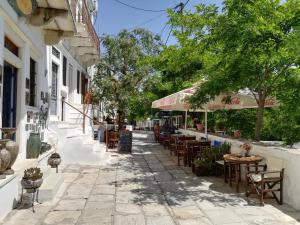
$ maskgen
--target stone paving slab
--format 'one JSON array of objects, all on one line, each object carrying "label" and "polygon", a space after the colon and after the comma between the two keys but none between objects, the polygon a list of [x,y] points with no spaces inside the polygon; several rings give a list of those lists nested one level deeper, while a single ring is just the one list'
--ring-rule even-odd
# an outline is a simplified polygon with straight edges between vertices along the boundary
[{"label": "stone paving slab", "polygon": [[3,224],[8,225],[23,225],[24,223],[34,225],[50,225],[54,224],[73,225],[206,225],[294,225],[299,224],[300,212],[287,205],[280,206],[272,201],[268,202],[264,207],[259,206],[254,198],[248,199],[242,194],[235,193],[221,178],[209,177],[197,177],[193,175],[189,167],[178,167],[176,157],[169,155],[169,151],[155,143],[149,143],[147,135],[134,133],[133,154],[118,154],[115,149],[105,153],[112,156],[111,164],[103,165],[81,165],[75,164],[65,165],[63,169],[65,191],[61,197],[50,203],[44,203],[36,206],[36,213],[32,213],[30,207],[13,211],[6,219]]}]

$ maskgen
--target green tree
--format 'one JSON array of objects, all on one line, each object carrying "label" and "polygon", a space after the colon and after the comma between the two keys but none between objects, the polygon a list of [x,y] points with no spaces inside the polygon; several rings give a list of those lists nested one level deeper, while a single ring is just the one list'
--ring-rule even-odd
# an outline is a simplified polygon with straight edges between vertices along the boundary
[{"label": "green tree", "polygon": [[136,29],[131,32],[124,30],[115,36],[104,35],[102,39],[102,44],[105,51],[101,56],[101,59],[99,64],[97,73],[94,77],[93,84],[94,93],[99,100],[105,103],[105,108],[107,113],[113,114],[117,112],[119,124],[120,126],[122,121],[131,114],[134,109],[130,107],[131,105],[143,91],[145,87],[145,84],[155,76],[155,71],[148,62],[148,58],[159,54],[161,46],[160,38],[154,35],[148,31],[143,29]]},{"label": "green tree", "polygon": [[277,109],[268,110],[265,119],[265,125],[262,133],[263,138],[270,140],[283,140],[286,144],[291,146],[295,143],[300,142],[300,103],[299,105],[300,99],[300,78],[297,78],[294,82],[290,84],[289,89],[281,90],[278,94],[278,99],[282,102],[281,106]]},{"label": "green tree", "polygon": [[[300,53],[299,42],[300,4],[300,0],[288,0],[284,2],[277,0],[225,0],[223,9],[220,13],[216,7],[211,5],[207,6],[203,5],[196,6],[196,13],[189,12],[182,15],[171,12],[171,22],[176,29],[174,33],[178,40],[181,48],[189,49],[191,55],[201,55],[199,63],[204,67],[193,75],[197,77],[201,76],[207,81],[198,88],[197,92],[190,100],[194,107],[199,107],[222,92],[234,92],[240,89],[248,88],[256,99],[257,105],[255,133],[255,139],[259,139],[263,123],[264,108],[267,97],[273,96],[279,93],[281,89],[285,89],[295,80],[299,73]],[[184,32],[180,32],[182,27]]]}]

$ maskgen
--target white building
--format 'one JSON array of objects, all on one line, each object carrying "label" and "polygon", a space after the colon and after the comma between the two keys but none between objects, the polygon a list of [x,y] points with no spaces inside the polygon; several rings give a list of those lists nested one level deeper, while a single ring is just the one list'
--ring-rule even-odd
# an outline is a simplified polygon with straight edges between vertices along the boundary
[{"label": "white building", "polygon": [[[48,70],[50,74],[48,81],[50,90],[50,119],[53,121],[65,121],[70,123],[81,124],[83,123],[83,115],[79,112],[91,112],[88,109],[84,110],[84,101],[85,96],[88,91],[90,82],[94,72],[94,65],[99,59],[99,49],[100,45],[98,37],[93,26],[93,18],[97,11],[97,6],[96,1],[91,0],[87,1],[81,1],[71,0],[71,7],[73,16],[74,16],[77,32],[75,36],[70,38],[66,38],[57,45],[47,47],[48,65]],[[86,129],[91,131],[90,120],[86,117]],[[91,106],[86,106],[86,108]]]},{"label": "white building", "polygon": [[[0,0],[0,7],[0,116],[0,128],[17,128],[14,138],[19,146],[19,154],[13,167],[15,174],[7,175],[5,179],[0,179],[0,219],[4,217],[15,205],[20,196],[20,180],[26,167],[35,166],[46,157],[42,155],[36,159],[27,159],[26,145],[31,131],[39,131],[42,139],[45,131],[45,125],[40,123],[39,115],[48,108],[51,116],[57,120],[65,120],[65,110],[61,103],[62,98],[75,105],[81,105],[83,96],[87,90],[89,80],[88,67],[93,65],[99,58],[99,41],[92,25],[91,20],[97,7],[93,0],[25,0],[21,1],[13,0]],[[58,174],[57,183],[61,179]],[[96,8],[91,11],[91,7]],[[45,47],[55,45],[55,47]]]}]

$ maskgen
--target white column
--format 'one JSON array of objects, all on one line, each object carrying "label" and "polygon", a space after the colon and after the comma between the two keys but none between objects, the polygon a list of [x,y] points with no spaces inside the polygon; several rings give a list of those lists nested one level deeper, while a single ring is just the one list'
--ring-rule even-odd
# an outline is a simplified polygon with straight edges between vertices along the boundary
[{"label": "white column", "polygon": [[185,131],[187,128],[187,119],[188,111],[186,109],[185,114]]},{"label": "white column", "polygon": [[25,124],[27,120],[27,112],[25,104],[25,89],[26,77],[29,77],[30,71],[30,48],[29,46],[26,42],[22,48],[20,48],[21,52],[20,57],[23,63],[23,68],[18,70],[17,79],[18,84],[17,85],[18,92],[17,97],[17,120],[16,118],[17,124],[17,136],[16,134],[17,140],[15,140],[19,143],[20,149],[19,158],[24,159],[26,158],[26,147],[28,134],[25,130]]},{"label": "white column", "polygon": [[[3,83],[3,78],[4,62],[4,30],[4,22],[3,17],[0,17],[0,64],[2,71],[1,70],[0,73],[2,72],[2,81]],[[3,92],[2,94],[3,86],[1,82],[0,84],[1,88],[0,93],[0,125],[2,128],[2,100]]]}]

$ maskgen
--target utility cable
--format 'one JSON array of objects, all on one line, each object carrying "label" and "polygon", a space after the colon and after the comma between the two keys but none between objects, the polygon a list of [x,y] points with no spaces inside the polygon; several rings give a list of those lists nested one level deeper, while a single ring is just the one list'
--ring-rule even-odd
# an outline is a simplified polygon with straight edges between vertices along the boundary
[{"label": "utility cable", "polygon": [[187,0],[185,4],[184,3],[184,7],[188,4],[190,0]]},{"label": "utility cable", "polygon": [[160,32],[159,35],[162,36],[162,34],[163,34],[165,30],[168,25],[168,23],[166,23]]},{"label": "utility cable", "polygon": [[167,43],[171,34],[171,33],[173,30],[173,26],[171,26],[168,36],[166,40],[165,45],[167,45]]},{"label": "utility cable", "polygon": [[164,12],[162,13],[157,16],[150,18],[150,19],[143,22],[139,24],[128,29],[128,30],[132,30],[141,26],[149,23],[159,18],[164,15],[165,15],[166,12]]},{"label": "utility cable", "polygon": [[165,12],[166,10],[167,9],[162,10],[158,10],[146,9],[137,7],[123,2],[118,0],[114,0],[115,2],[119,2],[118,3],[133,9],[144,11],[151,12]]}]

